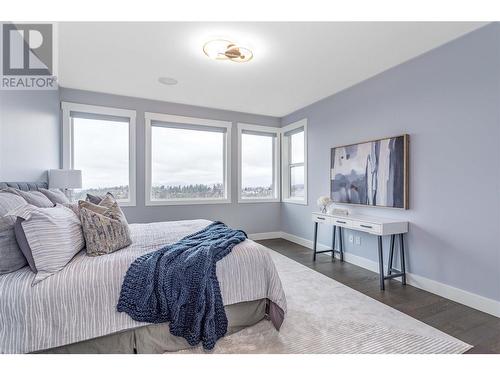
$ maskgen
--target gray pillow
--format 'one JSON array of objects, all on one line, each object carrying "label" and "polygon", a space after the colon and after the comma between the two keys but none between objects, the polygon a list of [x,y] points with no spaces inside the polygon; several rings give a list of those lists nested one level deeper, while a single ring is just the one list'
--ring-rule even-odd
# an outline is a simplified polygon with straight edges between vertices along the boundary
[{"label": "gray pillow", "polygon": [[26,260],[21,251],[16,240],[14,230],[15,218],[8,216],[3,216],[13,209],[21,206],[26,205],[26,201],[18,195],[4,191],[0,191],[0,275],[12,272],[18,270],[26,265]]},{"label": "gray pillow", "polygon": [[32,285],[34,285],[64,268],[78,252],[82,250],[85,244],[83,236],[80,222],[72,210],[61,205],[49,208],[40,208],[27,204],[10,211],[7,215],[22,218],[21,226],[32,254],[34,265],[37,271]]},{"label": "gray pillow", "polygon": [[70,203],[70,202],[66,195],[61,190],[57,189],[50,189],[39,188],[39,191],[45,195],[54,205],[59,204],[66,204]]},{"label": "gray pillow", "polygon": [[80,214],[80,218],[86,243],[86,247],[87,255],[92,256],[105,255],[130,245],[132,243],[128,224],[124,215],[118,204],[111,194],[107,194],[98,205],[85,201],[79,201]]},{"label": "gray pillow", "polygon": [[24,191],[17,189],[9,187],[9,188],[3,190],[21,196],[29,204],[42,208],[54,207],[54,203],[47,198],[44,194],[38,191]]},{"label": "gray pillow", "polygon": [[14,231],[17,242],[20,249],[25,258],[26,259],[31,270],[35,273],[37,272],[36,266],[33,257],[32,252],[25,234],[22,226],[23,218],[18,217],[14,225]]},{"label": "gray pillow", "polygon": [[94,195],[87,193],[86,200],[88,202],[90,202],[96,205],[99,205],[104,198],[108,195],[112,197],[115,197],[109,192],[107,192],[106,195]]},{"label": "gray pillow", "polygon": [[86,201],[96,205],[100,205],[99,204],[102,200],[104,197],[105,196],[100,196],[89,194],[87,193],[86,197]]}]

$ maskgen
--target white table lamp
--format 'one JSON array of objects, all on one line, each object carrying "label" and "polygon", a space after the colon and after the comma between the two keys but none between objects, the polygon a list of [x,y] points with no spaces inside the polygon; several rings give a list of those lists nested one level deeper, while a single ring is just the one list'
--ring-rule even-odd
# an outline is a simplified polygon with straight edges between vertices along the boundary
[{"label": "white table lamp", "polygon": [[59,169],[52,169],[48,171],[49,189],[58,188],[64,190],[65,193],[71,201],[71,193],[70,189],[77,189],[82,187],[82,174],[81,170]]}]

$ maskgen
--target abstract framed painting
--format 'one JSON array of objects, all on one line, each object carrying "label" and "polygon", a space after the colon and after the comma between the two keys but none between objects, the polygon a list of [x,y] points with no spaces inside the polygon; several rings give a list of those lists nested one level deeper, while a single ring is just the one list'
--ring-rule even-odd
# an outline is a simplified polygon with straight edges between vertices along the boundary
[{"label": "abstract framed painting", "polygon": [[409,136],[406,134],[398,136],[385,138],[354,144],[331,148],[331,200],[336,203],[386,207],[404,209],[408,209],[408,156]]}]

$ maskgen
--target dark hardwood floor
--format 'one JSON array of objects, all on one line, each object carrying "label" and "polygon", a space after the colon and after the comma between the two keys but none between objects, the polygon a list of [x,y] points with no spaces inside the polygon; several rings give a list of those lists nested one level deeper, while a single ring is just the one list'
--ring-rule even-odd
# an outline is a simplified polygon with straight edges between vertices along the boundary
[{"label": "dark hardwood floor", "polygon": [[257,241],[265,246],[282,254],[310,268],[369,296],[425,323],[474,346],[468,353],[500,353],[500,319],[493,316],[439,296],[408,285],[404,286],[399,282],[394,280],[386,280],[386,291],[380,291],[378,274],[346,262],[341,262],[337,259],[332,263],[330,255],[318,254],[316,262],[312,261],[312,250],[283,239],[272,239]]}]

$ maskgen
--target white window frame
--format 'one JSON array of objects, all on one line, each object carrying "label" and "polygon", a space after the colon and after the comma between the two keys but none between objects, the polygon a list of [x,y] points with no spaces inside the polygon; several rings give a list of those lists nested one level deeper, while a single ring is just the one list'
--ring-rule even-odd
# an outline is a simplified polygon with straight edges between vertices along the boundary
[{"label": "white window frame", "polygon": [[[281,128],[281,146],[282,162],[281,166],[282,182],[282,202],[304,205],[308,205],[308,146],[307,118],[298,121]],[[290,197],[290,167],[295,165],[290,163],[290,144],[289,137],[284,134],[303,127],[304,131],[304,164],[303,162],[304,169],[304,198],[294,198]]]},{"label": "white window frame", "polygon": [[[280,202],[281,189],[280,166],[280,128],[276,128],[244,123],[238,123],[238,198],[238,203],[255,203],[276,202]],[[275,136],[273,151],[273,183],[275,187],[275,198],[244,198],[241,196],[242,182],[242,135],[245,130],[261,133],[267,133]]]},{"label": "white window frame", "polygon": [[[232,122],[200,118],[181,116],[161,113],[145,112],[145,202],[146,206],[179,205],[221,204],[226,204],[231,203],[231,134]],[[223,169],[223,180],[226,196],[223,198],[205,198],[167,199],[157,200],[151,199],[152,177],[152,158],[151,135],[152,122],[160,122],[191,125],[198,127],[214,127],[226,129],[225,136],[223,159],[224,164]]]},{"label": "white window frame", "polygon": [[63,160],[63,169],[73,169],[73,155],[74,150],[73,133],[73,123],[71,113],[76,112],[86,113],[94,115],[98,115],[129,118],[129,199],[125,200],[118,200],[121,206],[136,206],[136,111],[110,107],[90,105],[68,102],[61,102],[62,116]]}]

